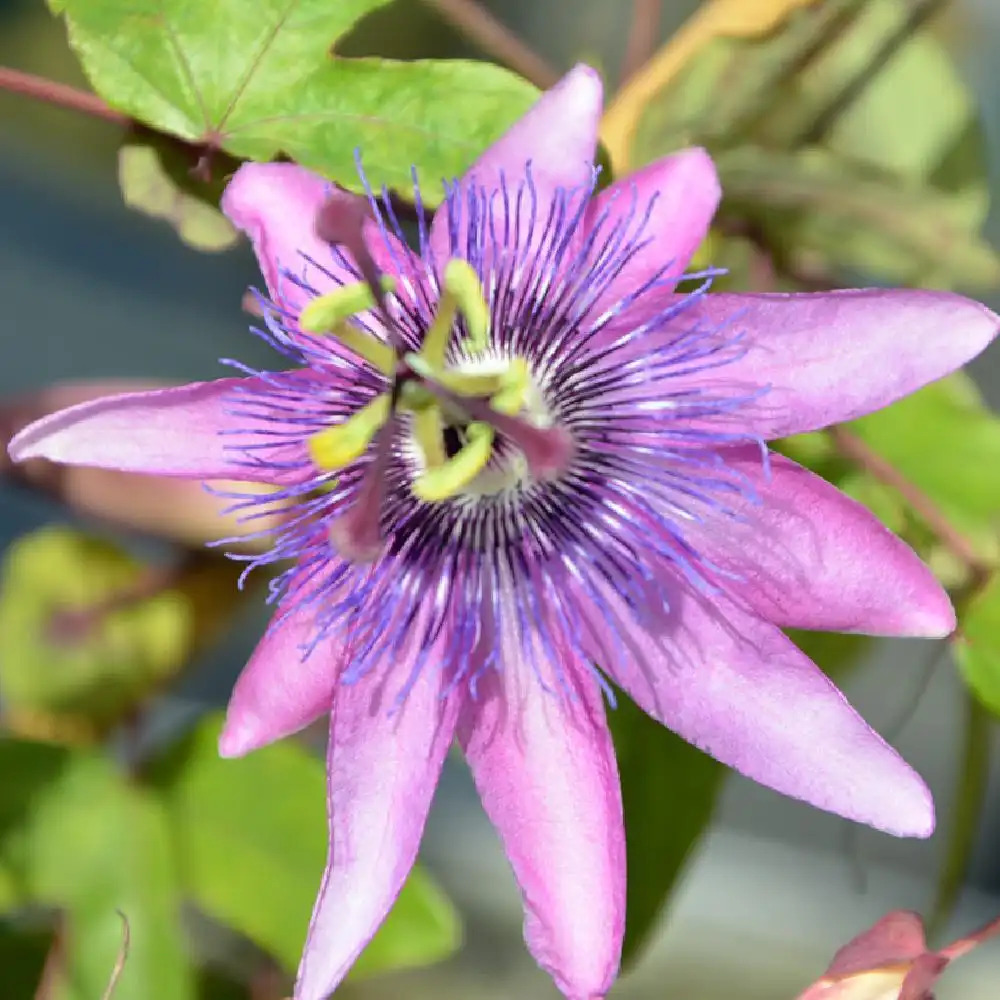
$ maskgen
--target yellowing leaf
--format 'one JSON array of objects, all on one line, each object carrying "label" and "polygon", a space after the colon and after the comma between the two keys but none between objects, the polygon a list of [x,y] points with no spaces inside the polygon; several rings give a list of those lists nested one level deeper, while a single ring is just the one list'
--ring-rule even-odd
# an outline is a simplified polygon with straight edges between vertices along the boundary
[{"label": "yellowing leaf", "polygon": [[169,170],[164,160],[164,151],[148,142],[129,141],[120,148],[118,156],[118,179],[126,206],[169,223],[184,242],[197,249],[205,251],[221,251],[234,246],[239,238],[236,230],[216,207],[182,184]]},{"label": "yellowing leaf", "polygon": [[610,153],[614,170],[620,174],[630,166],[630,146],[641,115],[647,103],[667,86],[693,57],[708,43],[718,38],[759,36],[774,30],[796,10],[813,4],[817,0],[708,0],[678,31],[659,52],[620,92],[607,110],[602,123],[601,136]]}]

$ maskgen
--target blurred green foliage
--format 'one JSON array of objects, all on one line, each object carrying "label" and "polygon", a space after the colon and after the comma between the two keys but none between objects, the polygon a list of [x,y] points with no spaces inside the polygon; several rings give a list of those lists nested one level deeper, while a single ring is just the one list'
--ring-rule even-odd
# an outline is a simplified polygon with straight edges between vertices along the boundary
[{"label": "blurred green foliage", "polygon": [[[636,167],[687,144],[705,144],[717,159],[725,195],[719,221],[722,232],[751,233],[773,256],[780,281],[802,276],[834,282],[862,273],[881,280],[935,287],[985,288],[1000,282],[1000,258],[979,235],[988,207],[984,154],[974,104],[936,32],[918,15],[939,5],[891,0],[826,0],[792,14],[781,30],[759,38],[715,39],[691,59],[677,79],[650,100],[639,120],[630,155]],[[714,262],[739,269],[731,281],[734,288],[756,283],[738,246],[713,242]]]},{"label": "blurred green foliage", "polygon": [[102,727],[130,710],[146,692],[185,664],[194,644],[195,613],[190,601],[176,588],[165,588],[143,601],[120,603],[121,596],[142,585],[144,566],[111,542],[83,535],[69,528],[51,527],[23,537],[5,551],[0,582],[0,673],[5,713],[34,712],[55,716],[76,715]]},{"label": "blurred green foliage", "polygon": [[[0,737],[0,906],[0,948],[24,936],[24,951],[13,968],[28,982],[37,971],[38,942],[43,939],[59,974],[45,1000],[93,1000],[103,994],[120,947],[123,913],[130,923],[131,943],[115,1000],[194,1000],[202,986],[199,943],[184,933],[183,905],[190,905],[249,940],[288,977],[296,966],[326,857],[324,762],[302,745],[288,741],[235,761],[223,761],[216,751],[222,716],[207,717],[185,738],[153,752],[139,752],[132,726],[140,707],[167,678],[177,674],[238,605],[233,569],[225,560],[197,559],[176,573],[145,565],[113,543],[64,527],[49,527],[23,537],[5,553],[0,584],[0,692],[6,729],[29,735]],[[450,903],[425,872],[416,869],[389,917],[356,966],[355,977],[436,961],[458,947],[459,921]],[[102,748],[98,741],[116,733],[121,741]],[[32,996],[35,985],[10,1000]],[[41,911],[51,917],[25,921]]]}]

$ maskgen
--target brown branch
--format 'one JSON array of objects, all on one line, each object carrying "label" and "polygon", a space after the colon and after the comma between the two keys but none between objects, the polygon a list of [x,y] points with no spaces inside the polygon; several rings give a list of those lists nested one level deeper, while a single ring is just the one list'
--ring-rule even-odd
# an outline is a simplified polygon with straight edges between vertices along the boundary
[{"label": "brown branch", "polygon": [[97,95],[74,87],[7,67],[0,67],[0,90],[39,100],[56,106],[75,111],[119,125],[127,127],[134,123],[131,117],[111,107]]},{"label": "brown branch", "polygon": [[547,62],[475,0],[423,0],[426,4],[436,10],[441,17],[471,39],[485,52],[520,74],[540,88],[546,89],[554,85],[561,76]]},{"label": "brown branch", "polygon": [[65,972],[66,950],[68,929],[67,924],[67,915],[61,911],[57,916],[52,941],[46,956],[40,978],[34,996],[34,1000],[52,1000],[58,990],[64,978]]},{"label": "brown branch", "polygon": [[854,433],[842,426],[829,428],[829,434],[839,453],[856,464],[882,483],[896,490],[938,539],[969,571],[975,584],[988,578],[993,569],[980,556],[972,545],[950,522],[933,500],[908,480],[889,462],[879,455]]},{"label": "brown branch", "polygon": [[633,0],[633,11],[625,48],[619,82],[619,89],[643,67],[656,51],[662,12],[662,0]]}]

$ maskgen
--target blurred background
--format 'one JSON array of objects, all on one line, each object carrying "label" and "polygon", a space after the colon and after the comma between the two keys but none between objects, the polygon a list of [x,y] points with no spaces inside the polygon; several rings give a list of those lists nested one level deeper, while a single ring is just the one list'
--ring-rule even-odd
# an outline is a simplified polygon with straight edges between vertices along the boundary
[{"label": "blurred background", "polygon": [[[858,709],[928,780],[939,804],[942,832],[929,842],[901,841],[847,824],[729,774],[708,833],[700,839],[650,943],[615,996],[701,1000],[789,998],[820,974],[836,947],[891,908],[929,909],[947,878],[954,898],[944,939],[1000,913],[1000,780],[996,742],[987,723],[971,738],[969,698],[949,651],[913,641],[867,643],[839,680]],[[118,378],[182,381],[217,377],[220,356],[267,364],[265,348],[247,334],[241,296],[259,277],[246,245],[207,254],[187,246],[166,223],[125,207],[119,185],[120,128],[0,92],[0,398],[14,399],[58,381]],[[713,246],[744,287],[757,281],[746,248],[759,239],[780,243],[778,286],[807,288],[812,281],[910,282],[955,287],[1000,307],[991,248],[1000,245],[1000,215],[989,209],[988,193],[1000,190],[1000,6],[993,0],[960,0],[919,30],[951,68],[929,87],[947,105],[942,110],[900,86],[876,108],[898,127],[885,134],[885,118],[857,118],[831,146],[878,134],[891,153],[905,147],[926,115],[955,112],[944,162],[975,142],[979,188],[964,201],[962,220],[975,246],[964,255],[939,245],[935,266],[880,268],[880,251],[810,235],[775,209],[775,226],[743,206],[772,167],[780,182],[783,166],[733,158],[732,176],[754,178],[738,191]],[[464,945],[440,965],[361,979],[341,991],[354,1000],[403,997],[544,998],[556,993],[522,948],[518,893],[460,760],[448,766],[425,839],[423,861],[462,914]],[[624,0],[493,0],[485,5],[558,71],[584,58],[618,81],[628,41],[630,4]],[[224,617],[224,621],[135,731],[116,731],[115,740],[168,741],[208,708],[221,708],[267,617],[259,593]],[[338,49],[345,54],[377,53],[401,58],[483,55],[475,45],[419,0],[400,0],[366,19]],[[87,86],[61,25],[39,0],[0,0],[0,64]],[[201,997],[279,997],[283,980],[244,938],[185,910],[184,934],[219,974],[198,981]],[[20,908],[0,939],[0,997],[32,998],[51,946],[51,925]],[[67,523],[106,535],[107,528],[45,489],[0,483],[0,546],[9,547],[40,526]],[[951,971],[938,992],[942,1000],[993,1000],[1000,990],[1000,945],[984,947]],[[663,136],[687,137],[692,128],[682,101],[704,101],[707,85],[682,79]],[[1000,407],[1000,352],[994,347],[971,371],[988,402]],[[14,734],[72,744],[75,735],[14,710]],[[664,0],[655,31],[664,43],[699,5]],[[24,636],[0,635],[0,682],[23,690],[10,659],[20,657]],[[169,559],[170,545],[130,532],[127,551],[158,566]],[[91,835],[68,829],[57,849],[72,866],[75,849]],[[246,988],[237,983],[243,962],[265,970]],[[281,799],[253,804],[269,814],[296,808]],[[289,937],[301,936],[303,913],[291,913]],[[665,780],[661,798],[669,818],[672,788]],[[930,216],[924,233],[933,245],[938,223]],[[114,920],[101,931],[105,943],[118,935]],[[221,570],[213,594],[232,582]],[[0,620],[28,622],[26,612]],[[20,780],[8,767],[2,783]],[[0,792],[0,829],[7,807]]]}]

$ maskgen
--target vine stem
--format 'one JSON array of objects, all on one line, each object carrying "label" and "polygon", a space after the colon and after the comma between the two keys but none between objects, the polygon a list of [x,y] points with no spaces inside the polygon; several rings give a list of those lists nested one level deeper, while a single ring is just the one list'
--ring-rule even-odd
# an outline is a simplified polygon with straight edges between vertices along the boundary
[{"label": "vine stem", "polygon": [[134,123],[131,117],[113,108],[95,94],[42,77],[6,67],[0,67],[0,90],[39,100],[56,106],[75,111],[119,125],[127,127]]},{"label": "vine stem", "polygon": [[522,40],[475,0],[423,0],[426,4],[438,12],[441,17],[455,27],[478,45],[486,52],[542,89],[549,89],[559,80],[560,74]]},{"label": "vine stem", "polygon": [[858,436],[841,425],[829,428],[829,435],[839,453],[863,469],[879,481],[897,491],[939,540],[970,571],[973,587],[989,578],[992,570],[981,558],[972,545],[952,524],[930,497],[908,480],[889,462],[873,450]]},{"label": "vine stem", "polygon": [[656,50],[662,12],[662,0],[633,0],[633,11],[626,43],[619,83],[620,88],[645,65]]}]

